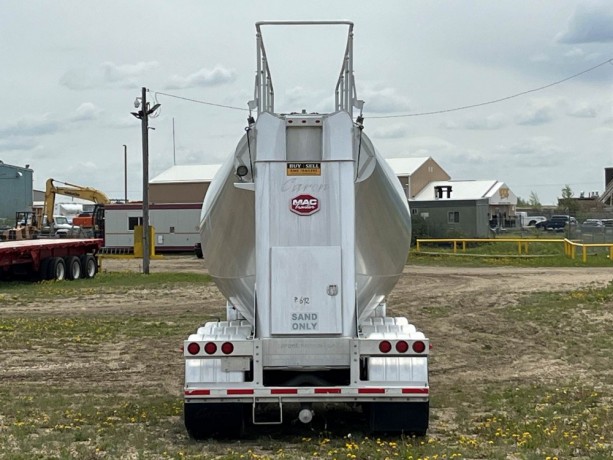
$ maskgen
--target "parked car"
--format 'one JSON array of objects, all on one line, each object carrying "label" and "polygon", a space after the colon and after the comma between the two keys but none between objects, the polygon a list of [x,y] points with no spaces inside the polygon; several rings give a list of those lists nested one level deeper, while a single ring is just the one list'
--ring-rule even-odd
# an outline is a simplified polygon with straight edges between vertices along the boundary
[{"label": "parked car", "polygon": [[531,227],[534,226],[540,222],[544,222],[548,219],[544,216],[527,216],[526,221],[527,219],[528,224],[527,225]]},{"label": "parked car", "polygon": [[558,231],[564,231],[564,230],[568,224],[571,227],[577,225],[577,221],[574,217],[567,215],[553,215],[551,218],[543,222],[540,222],[535,225],[536,228],[547,230]]},{"label": "parked car", "polygon": [[604,226],[608,228],[609,227],[613,227],[613,219],[601,219],[602,222]]},{"label": "parked car", "polygon": [[582,223],[582,227],[604,227],[604,223],[603,222],[601,219],[588,219]]}]

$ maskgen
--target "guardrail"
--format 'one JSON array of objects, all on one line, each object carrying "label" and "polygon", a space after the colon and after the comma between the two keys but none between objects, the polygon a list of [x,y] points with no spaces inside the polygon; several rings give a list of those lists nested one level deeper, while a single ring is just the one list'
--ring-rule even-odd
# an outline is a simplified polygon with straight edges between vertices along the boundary
[{"label": "guardrail", "polygon": [[463,252],[466,252],[466,243],[517,243],[518,253],[520,255],[529,253],[529,243],[553,243],[562,244],[566,240],[560,239],[521,238],[447,238],[439,239],[432,238],[428,239],[416,239],[416,252],[420,252],[422,244],[427,243],[453,243],[453,253],[457,253],[458,249],[458,244],[461,243]]},{"label": "guardrail", "polygon": [[613,260],[613,243],[580,243],[574,242],[570,240],[565,239],[565,253],[569,258],[575,259],[577,250],[577,248],[581,248],[582,258],[582,262],[587,263],[587,250],[590,248],[601,247],[605,247],[609,249],[609,255],[608,253],[609,260]]},{"label": "guardrail", "polygon": [[573,259],[576,259],[577,249],[580,248],[582,256],[582,262],[587,263],[587,253],[588,249],[597,247],[608,248],[609,252],[609,259],[613,261],[613,243],[581,243],[566,239],[519,238],[444,238],[440,239],[436,238],[430,238],[428,239],[416,239],[416,245],[415,252],[422,252],[422,245],[430,243],[433,244],[448,243],[453,244],[453,253],[457,254],[460,243],[462,252],[466,252],[466,247],[467,243],[517,243],[517,255],[529,255],[529,243],[541,243],[562,244],[565,255]]}]

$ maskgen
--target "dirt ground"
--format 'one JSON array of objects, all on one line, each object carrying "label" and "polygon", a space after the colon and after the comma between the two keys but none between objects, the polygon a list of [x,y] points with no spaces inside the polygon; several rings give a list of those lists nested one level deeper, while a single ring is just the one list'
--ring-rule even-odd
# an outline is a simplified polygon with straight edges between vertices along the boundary
[{"label": "dirt ground", "polygon": [[[570,365],[553,354],[540,351],[538,330],[530,330],[530,324],[522,323],[522,330],[514,330],[512,325],[503,330],[497,322],[497,310],[514,306],[523,294],[535,291],[562,291],[588,287],[603,287],[613,279],[613,270],[606,268],[508,268],[425,267],[408,265],[388,300],[388,314],[404,315],[430,338],[433,347],[431,361],[431,386],[435,388],[461,381],[467,383],[492,383],[517,379],[552,380],[568,373]],[[44,374],[46,382],[57,385],[64,383],[88,385],[91,381],[106,382],[111,392],[133,391],[134,386],[163,389],[169,394],[178,395],[182,394],[183,360],[178,348],[191,329],[181,337],[161,337],[156,340],[125,336],[111,342],[101,342],[103,349],[86,347],[57,350],[37,359],[37,354],[3,353],[0,349],[0,360],[4,364],[0,377],[15,382],[33,382]],[[23,305],[16,304],[3,307],[3,313],[9,315],[24,313],[29,316],[38,314],[65,316],[69,310],[86,317],[90,313],[97,315],[129,314],[140,319],[144,317],[163,318],[172,327],[174,317],[197,316],[199,312],[221,314],[225,311],[225,301],[212,283],[179,290],[127,290],[103,296],[85,294],[59,302],[42,301]],[[206,272],[204,261],[186,256],[151,260],[150,272]],[[104,271],[142,271],[142,260],[105,259],[101,265]],[[509,343],[516,343],[526,351],[518,354]],[[572,371],[580,379],[582,374],[580,365]],[[437,416],[445,419],[442,410]]]}]

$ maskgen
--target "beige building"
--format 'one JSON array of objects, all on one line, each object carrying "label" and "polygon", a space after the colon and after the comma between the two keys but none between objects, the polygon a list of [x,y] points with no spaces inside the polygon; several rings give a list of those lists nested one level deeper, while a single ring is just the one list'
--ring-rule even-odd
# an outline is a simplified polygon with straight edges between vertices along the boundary
[{"label": "beige building", "polygon": [[436,181],[449,181],[451,178],[442,168],[439,164],[430,157],[416,157],[414,158],[390,158],[386,159],[388,163],[400,181],[409,199],[413,198],[421,192],[427,184]]}]

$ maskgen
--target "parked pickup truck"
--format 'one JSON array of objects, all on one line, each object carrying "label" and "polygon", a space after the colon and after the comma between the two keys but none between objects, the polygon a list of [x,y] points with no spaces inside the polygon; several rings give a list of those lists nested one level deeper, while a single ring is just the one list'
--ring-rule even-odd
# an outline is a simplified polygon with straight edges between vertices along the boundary
[{"label": "parked pickup truck", "polygon": [[546,230],[559,231],[563,231],[567,225],[572,226],[577,225],[577,220],[573,217],[566,215],[553,215],[551,218],[543,222],[539,222],[534,227]]},{"label": "parked pickup truck", "polygon": [[529,215],[524,211],[520,211],[516,213],[519,224],[519,226],[523,228],[532,227],[536,226],[537,223],[546,221],[548,219],[543,216]]}]

